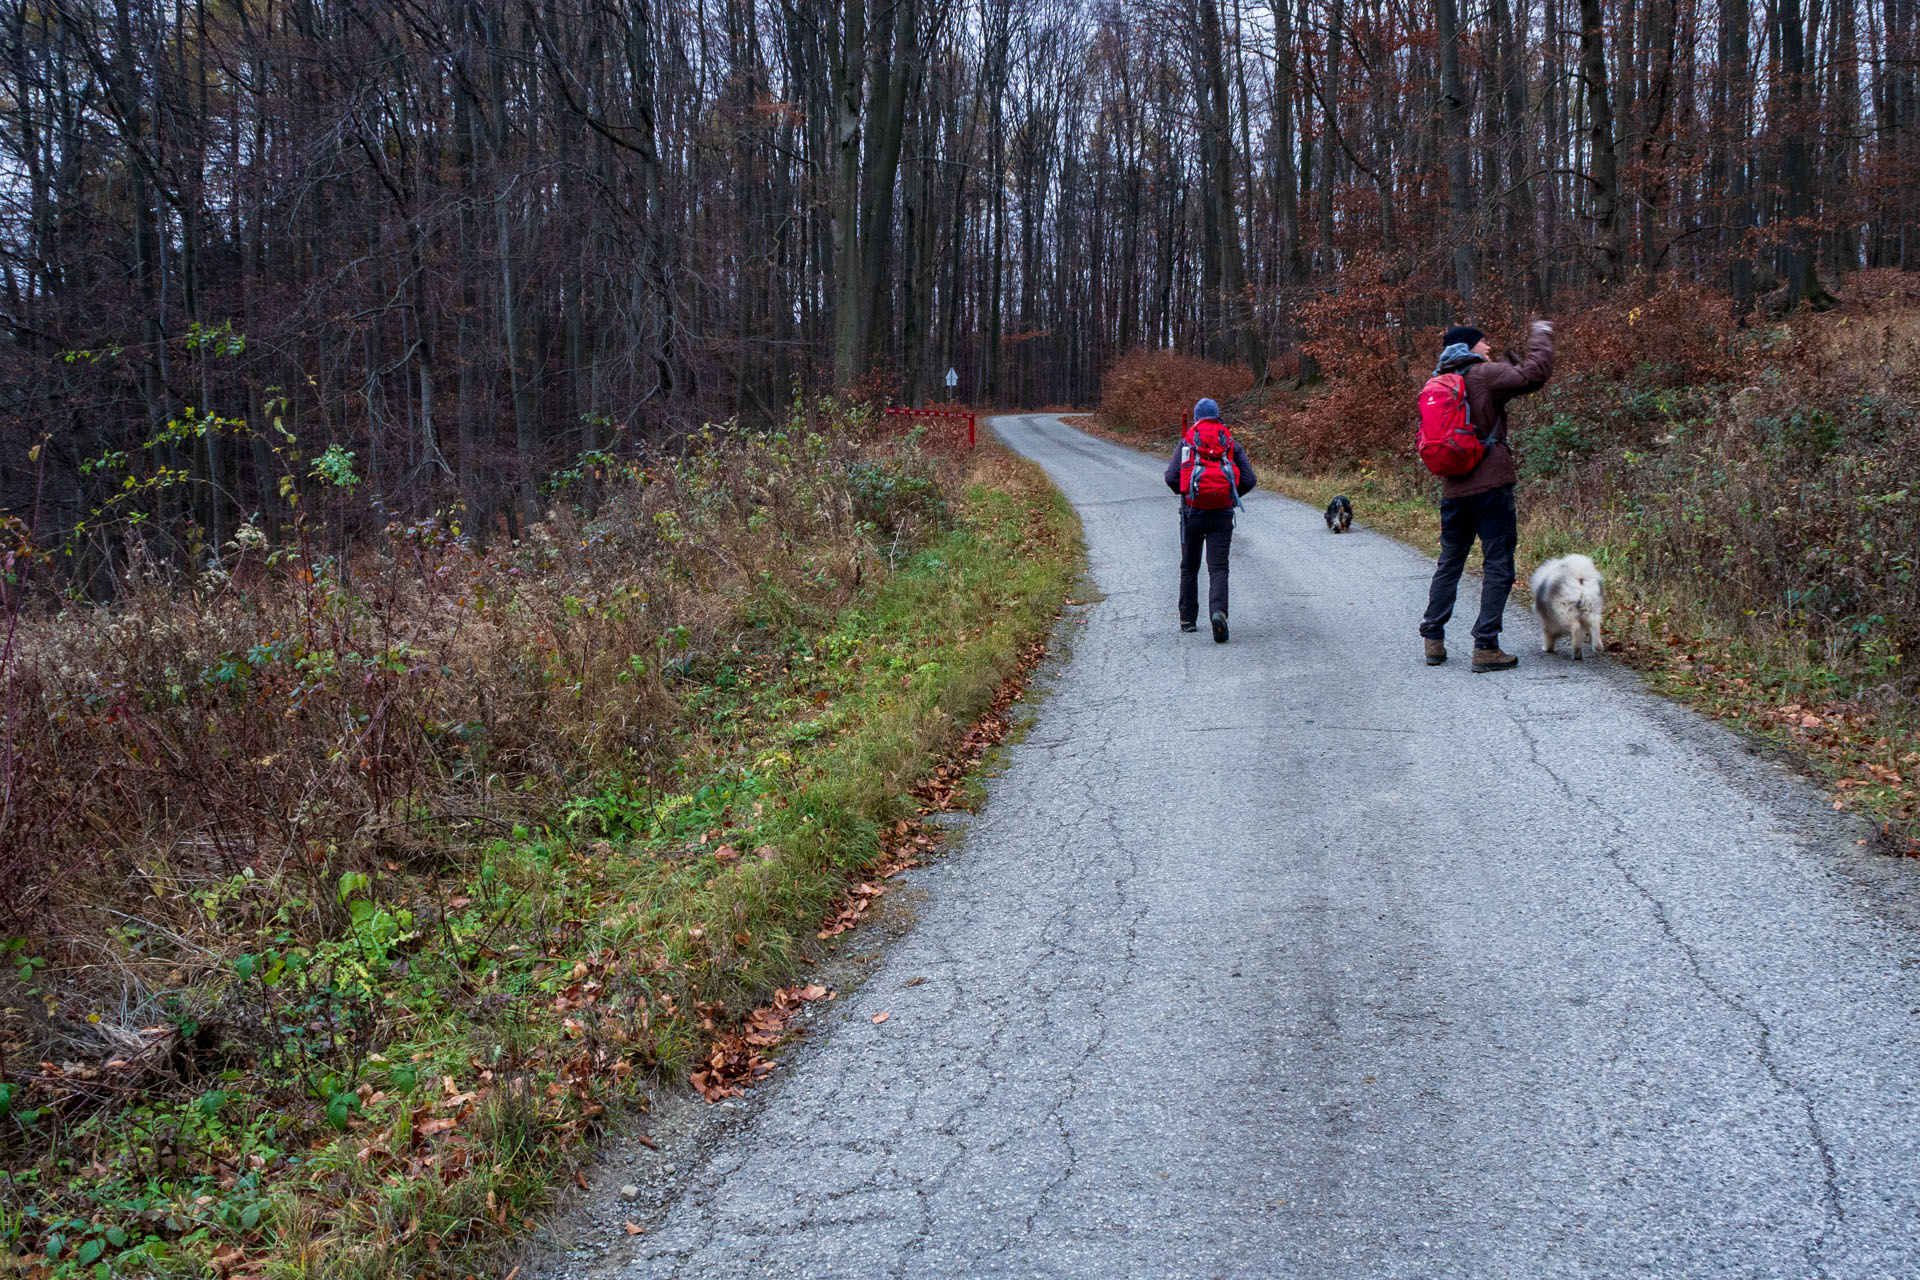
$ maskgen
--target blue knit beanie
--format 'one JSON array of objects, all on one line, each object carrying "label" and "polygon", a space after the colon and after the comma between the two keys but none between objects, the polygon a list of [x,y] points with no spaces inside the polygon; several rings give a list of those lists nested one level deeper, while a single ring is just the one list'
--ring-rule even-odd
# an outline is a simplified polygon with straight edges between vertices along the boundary
[{"label": "blue knit beanie", "polygon": [[1195,422],[1219,419],[1219,407],[1212,398],[1202,398],[1195,404],[1193,416]]}]

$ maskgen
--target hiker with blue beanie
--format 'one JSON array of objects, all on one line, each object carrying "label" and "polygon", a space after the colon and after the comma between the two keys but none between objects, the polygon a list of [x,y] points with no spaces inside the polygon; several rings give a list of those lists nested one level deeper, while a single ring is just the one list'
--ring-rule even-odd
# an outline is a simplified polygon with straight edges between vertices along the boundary
[{"label": "hiker with blue beanie", "polygon": [[1241,506],[1240,497],[1255,487],[1256,477],[1244,450],[1221,421],[1216,401],[1205,397],[1195,404],[1193,426],[1186,431],[1165,472],[1166,485],[1181,497],[1181,560],[1178,605],[1181,632],[1197,632],[1198,602],[1198,571],[1203,549],[1209,572],[1209,615],[1214,641],[1222,644],[1228,640],[1228,561],[1235,511]]}]

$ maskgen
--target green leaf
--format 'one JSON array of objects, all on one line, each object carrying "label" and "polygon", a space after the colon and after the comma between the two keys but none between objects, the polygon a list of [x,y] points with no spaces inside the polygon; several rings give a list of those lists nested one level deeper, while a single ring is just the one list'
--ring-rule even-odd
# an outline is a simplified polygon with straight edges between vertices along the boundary
[{"label": "green leaf", "polygon": [[128,1237],[126,1231],[122,1227],[115,1225],[108,1228],[105,1234],[106,1239],[111,1246],[117,1249],[125,1246]]},{"label": "green leaf", "polygon": [[90,1239],[80,1247],[75,1259],[80,1265],[85,1266],[97,1260],[105,1249],[105,1243],[99,1239]]},{"label": "green leaf", "polygon": [[404,1096],[411,1094],[417,1083],[417,1071],[411,1064],[394,1064],[389,1070],[389,1081],[393,1090]]},{"label": "green leaf", "polygon": [[239,957],[235,962],[235,971],[242,980],[251,979],[256,969],[256,957],[250,954]]},{"label": "green leaf", "polygon": [[246,1205],[241,1214],[241,1222],[243,1229],[250,1231],[257,1227],[261,1214],[261,1206],[258,1202]]},{"label": "green leaf", "polygon": [[327,1119],[336,1129],[343,1130],[347,1127],[357,1096],[350,1092],[340,1092],[333,1095],[326,1108]]}]

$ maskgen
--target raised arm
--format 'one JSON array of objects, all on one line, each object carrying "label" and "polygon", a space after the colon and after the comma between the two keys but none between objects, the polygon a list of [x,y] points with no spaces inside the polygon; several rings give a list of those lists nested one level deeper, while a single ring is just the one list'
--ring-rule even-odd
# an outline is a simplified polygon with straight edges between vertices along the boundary
[{"label": "raised arm", "polygon": [[1531,328],[1528,355],[1518,364],[1490,363],[1483,366],[1481,375],[1492,399],[1501,404],[1513,398],[1538,391],[1551,378],[1554,352],[1551,323],[1536,320]]}]

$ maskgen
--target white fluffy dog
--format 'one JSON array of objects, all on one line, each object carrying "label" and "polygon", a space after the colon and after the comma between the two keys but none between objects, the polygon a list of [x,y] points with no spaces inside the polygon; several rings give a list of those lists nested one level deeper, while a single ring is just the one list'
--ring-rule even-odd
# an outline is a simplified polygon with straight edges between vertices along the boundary
[{"label": "white fluffy dog", "polygon": [[1544,652],[1553,653],[1558,638],[1570,637],[1572,659],[1583,660],[1582,639],[1597,653],[1605,650],[1602,638],[1603,580],[1590,558],[1575,554],[1554,559],[1540,565],[1531,577],[1533,607],[1541,622]]}]

